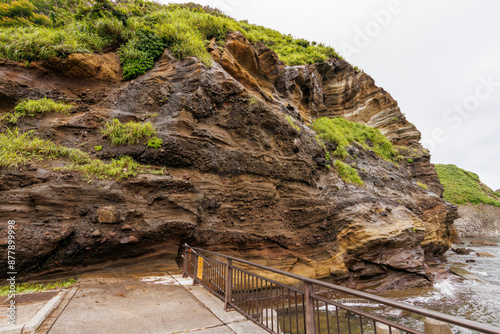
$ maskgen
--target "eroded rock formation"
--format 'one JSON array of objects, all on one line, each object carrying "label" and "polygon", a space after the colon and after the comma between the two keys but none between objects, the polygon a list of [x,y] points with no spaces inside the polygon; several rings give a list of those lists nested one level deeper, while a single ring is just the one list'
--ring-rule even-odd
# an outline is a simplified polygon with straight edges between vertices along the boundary
[{"label": "eroded rock formation", "polygon": [[[363,72],[357,73],[344,60],[334,59],[315,65],[285,66],[273,51],[261,44],[253,46],[240,33],[230,35],[222,52],[212,41],[209,48],[215,64],[208,69],[194,57],[177,62],[167,50],[152,70],[131,82],[117,82],[103,77],[74,79],[73,65],[65,73],[62,65],[57,72],[46,73],[51,61],[31,69],[5,62],[0,68],[0,112],[9,111],[20,98],[46,97],[63,99],[77,106],[69,116],[53,115],[19,120],[20,129],[36,128],[38,134],[66,146],[78,147],[103,159],[127,155],[142,163],[166,167],[166,175],[141,175],[125,181],[85,180],[75,173],[54,172],[52,168],[61,162],[49,161],[2,170],[0,213],[3,221],[14,218],[18,223],[19,273],[51,273],[88,270],[103,263],[146,254],[160,254],[174,260],[183,242],[223,252],[310,277],[348,281],[359,287],[368,287],[372,278],[387,278],[381,289],[427,284],[433,275],[429,265],[450,247],[451,222],[456,218],[456,210],[441,199],[442,189],[428,153],[419,143],[420,133],[401,113],[395,100]],[[355,145],[349,149],[351,157],[347,162],[355,165],[366,186],[345,184],[333,170],[326,167],[325,151],[314,138],[315,134],[306,124],[321,116],[342,117],[378,128],[395,144],[404,145],[400,152],[406,157],[396,166]],[[148,119],[156,126],[163,145],[158,151],[145,145],[112,146],[101,137],[98,127],[111,118],[140,121]],[[296,118],[300,131],[291,126],[286,115]],[[425,183],[430,191],[417,186],[417,181]],[[94,152],[93,145],[103,145],[103,150]],[[6,230],[2,222],[0,237],[5,237]],[[93,73],[99,69],[86,68],[85,73]]]},{"label": "eroded rock formation", "polygon": [[460,205],[458,210],[460,218],[454,221],[454,223],[461,237],[485,237],[496,238],[500,237],[500,207],[496,207],[492,205],[481,204],[477,205]]}]

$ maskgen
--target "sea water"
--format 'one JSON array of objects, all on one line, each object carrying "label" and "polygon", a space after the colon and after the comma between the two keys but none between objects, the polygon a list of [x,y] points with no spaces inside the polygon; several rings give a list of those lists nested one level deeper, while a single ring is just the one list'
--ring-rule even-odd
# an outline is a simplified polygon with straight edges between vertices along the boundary
[{"label": "sea water", "polygon": [[[451,251],[446,252],[449,268],[467,278],[460,280],[451,279],[434,282],[434,288],[421,295],[415,296],[396,297],[397,300],[467,319],[495,326],[500,328],[500,246],[484,246],[470,245],[468,240],[464,240],[465,245],[459,245],[475,251],[468,255],[458,255]],[[488,252],[496,257],[478,257],[476,252]],[[500,244],[500,239],[482,239],[495,242]],[[459,330],[463,333],[467,331]],[[458,332],[458,329],[453,331]]]}]

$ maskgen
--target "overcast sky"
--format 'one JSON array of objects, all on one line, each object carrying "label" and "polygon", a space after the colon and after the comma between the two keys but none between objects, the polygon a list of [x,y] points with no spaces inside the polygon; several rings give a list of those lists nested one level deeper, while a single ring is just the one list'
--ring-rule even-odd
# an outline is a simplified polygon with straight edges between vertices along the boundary
[{"label": "overcast sky", "polygon": [[[495,190],[500,188],[500,21],[500,1],[488,0],[467,1],[463,0],[330,0],[285,1],[265,0],[198,0],[197,3],[219,8],[235,19],[246,19],[251,23],[265,26],[296,37],[324,43],[333,47],[350,63],[359,67],[374,78],[377,84],[389,92],[396,100],[409,121],[413,122],[422,133],[422,144],[431,150],[433,163],[452,163],[462,168],[478,173],[482,181]],[[187,1],[164,1],[162,2],[187,2]]]}]

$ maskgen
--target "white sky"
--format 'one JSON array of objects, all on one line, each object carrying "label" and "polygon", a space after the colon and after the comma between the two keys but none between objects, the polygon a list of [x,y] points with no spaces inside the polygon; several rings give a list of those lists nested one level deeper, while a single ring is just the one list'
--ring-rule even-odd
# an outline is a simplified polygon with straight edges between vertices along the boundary
[{"label": "white sky", "polygon": [[[219,8],[235,19],[246,19],[251,23],[265,26],[296,37],[324,43],[333,47],[350,63],[358,66],[375,79],[377,85],[387,90],[398,102],[409,121],[413,122],[422,133],[422,144],[431,150],[433,163],[452,163],[462,168],[478,173],[482,181],[495,190],[500,188],[500,21],[500,1],[488,0],[439,0],[310,0],[306,1],[290,0],[286,1],[264,0],[197,0],[201,4]],[[163,0],[162,2],[189,2]]]}]

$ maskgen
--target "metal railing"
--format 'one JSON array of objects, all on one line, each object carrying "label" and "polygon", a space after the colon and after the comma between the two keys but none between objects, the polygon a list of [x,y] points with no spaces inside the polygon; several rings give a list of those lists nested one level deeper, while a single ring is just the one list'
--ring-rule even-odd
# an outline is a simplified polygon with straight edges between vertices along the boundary
[{"label": "metal railing", "polygon": [[[385,298],[348,288],[308,278],[248,261],[201,249],[184,245],[184,253],[183,274],[193,278],[193,283],[202,285],[223,301],[225,310],[235,309],[270,333],[298,333],[338,333],[385,334],[410,333],[419,334],[424,332],[423,327],[428,332],[427,319],[438,320],[438,327],[444,323],[452,325],[454,333],[466,329],[483,333],[500,334],[500,328],[487,325]],[[288,285],[241,268],[244,264],[248,268],[255,268],[298,281],[296,285]],[[375,314],[369,304],[397,310],[398,316],[390,317]],[[413,315],[413,322],[401,323],[401,312]],[[368,307],[363,307],[363,301],[367,301]],[[234,264],[239,262],[240,266]]]}]

